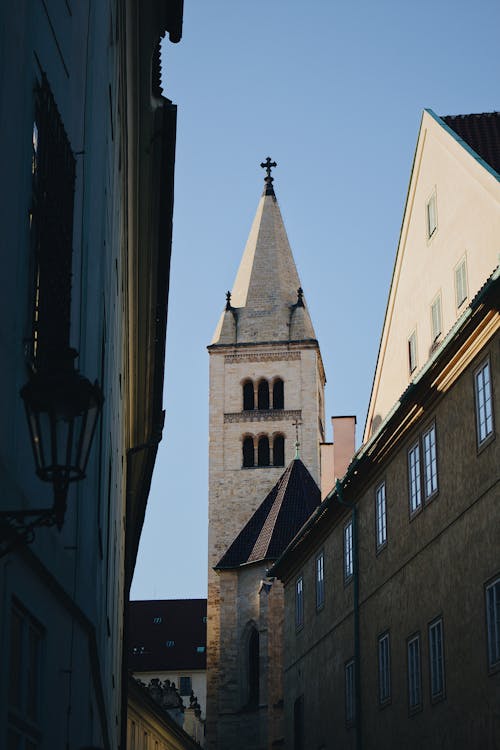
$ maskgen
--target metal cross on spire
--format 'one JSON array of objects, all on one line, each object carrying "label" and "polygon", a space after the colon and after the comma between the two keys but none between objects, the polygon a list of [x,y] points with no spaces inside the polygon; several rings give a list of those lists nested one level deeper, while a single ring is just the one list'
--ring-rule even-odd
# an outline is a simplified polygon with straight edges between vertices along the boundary
[{"label": "metal cross on spire", "polygon": [[299,447],[300,449],[299,432],[299,427],[302,423],[302,421],[297,418],[292,424],[295,428],[296,434],[296,440],[295,444],[296,452],[295,459],[296,459],[300,458]]},{"label": "metal cross on spire", "polygon": [[271,175],[271,169],[278,166],[275,161],[271,161],[271,158],[268,156],[265,161],[260,164],[262,168],[266,169],[266,177],[264,178],[266,182],[272,182],[274,178]]}]

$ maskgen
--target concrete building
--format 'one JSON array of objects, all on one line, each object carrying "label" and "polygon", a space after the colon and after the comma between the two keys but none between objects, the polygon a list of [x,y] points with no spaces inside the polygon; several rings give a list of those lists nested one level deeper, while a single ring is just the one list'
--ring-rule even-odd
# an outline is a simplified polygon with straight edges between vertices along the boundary
[{"label": "concrete building", "polygon": [[[369,436],[343,476],[270,571],[283,582],[285,595],[284,672],[285,746],[291,748],[451,748],[497,748],[500,742],[498,699],[500,692],[500,542],[500,452],[496,427],[500,406],[500,272],[493,231],[500,211],[499,175],[500,114],[439,119],[426,112],[419,141],[390,296],[367,425]],[[423,346],[415,350],[407,331],[419,330]],[[466,275],[460,260],[466,248],[473,248]],[[435,308],[435,290],[441,290],[441,303]],[[426,149],[435,149],[427,160]]]},{"label": "concrete building", "polygon": [[[320,443],[325,442],[323,393],[325,377],[320,353],[274,191],[270,158],[262,166],[266,166],[265,186],[231,293],[210,346],[209,482],[209,533],[207,635],[207,747],[212,748],[265,748],[281,737],[281,648],[282,594],[279,583],[268,592],[265,572],[319,501],[320,465]],[[300,459],[295,460],[296,442],[300,442]],[[274,670],[272,658],[278,659]]]},{"label": "concrete building", "polygon": [[[0,587],[2,614],[0,622],[0,746],[9,750],[33,750],[125,747],[127,676],[124,660],[125,610],[163,418],[162,395],[172,216],[176,108],[161,92],[159,42],[166,31],[173,43],[181,37],[182,2],[112,0],[67,2],[22,2],[0,7],[0,97],[3,189],[0,213],[2,227],[0,295],[0,386],[3,396],[0,441]],[[91,445],[94,417],[101,411]],[[31,417],[29,432],[23,400]]]}]

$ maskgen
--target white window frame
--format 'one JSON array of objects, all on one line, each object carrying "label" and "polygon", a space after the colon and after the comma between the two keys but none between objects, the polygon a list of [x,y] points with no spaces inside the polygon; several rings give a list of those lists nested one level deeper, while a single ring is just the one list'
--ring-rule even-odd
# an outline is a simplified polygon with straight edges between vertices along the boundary
[{"label": "white window frame", "polygon": [[445,674],[444,651],[444,635],[443,622],[442,618],[438,618],[429,624],[428,630],[429,652],[429,669],[430,691],[431,701],[435,702],[445,697]]},{"label": "white window frame", "polygon": [[490,361],[488,357],[474,372],[475,413],[476,415],[476,432],[478,449],[491,440],[494,433],[493,399]]},{"label": "white window frame", "polygon": [[434,344],[442,333],[442,306],[441,291],[435,297],[431,304],[431,333],[432,343]]},{"label": "white window frame", "polygon": [[325,599],[324,567],[324,552],[322,551],[316,556],[315,563],[316,593],[316,609],[319,610],[324,607]]},{"label": "white window frame", "polygon": [[427,238],[428,240],[432,238],[437,230],[438,223],[437,220],[437,202],[436,191],[435,188],[433,192],[426,203],[426,218]]},{"label": "white window frame", "polygon": [[355,687],[355,663],[353,658],[345,664],[345,721],[348,726],[352,726],[355,722],[356,714]]},{"label": "white window frame", "polygon": [[421,669],[420,644],[420,635],[416,634],[408,639],[407,644],[407,661],[408,683],[408,704],[410,712],[414,712],[420,709],[422,705],[422,692]]},{"label": "white window frame", "polygon": [[352,579],[354,570],[353,565],[353,522],[352,519],[344,525],[343,538],[344,542],[343,546],[344,552],[344,581],[346,583]]},{"label": "white window frame", "polygon": [[486,616],[488,647],[488,666],[490,670],[500,668],[500,576],[486,586],[485,593]]},{"label": "white window frame", "polygon": [[407,344],[408,362],[408,366],[409,374],[412,375],[416,371],[418,364],[417,334],[415,328],[408,337]]},{"label": "white window frame", "polygon": [[391,671],[390,648],[390,636],[388,631],[378,637],[378,674],[379,696],[379,703],[383,705],[387,704],[391,698]]},{"label": "white window frame", "polygon": [[427,501],[436,495],[439,489],[438,484],[437,442],[436,426],[434,421],[422,434],[422,455],[423,473],[422,471],[424,501]]},{"label": "white window frame", "polygon": [[304,622],[304,601],[303,580],[303,576],[301,575],[297,577],[295,585],[295,625],[297,630],[302,629]]},{"label": "white window frame", "polygon": [[375,506],[376,528],[376,547],[378,551],[384,548],[387,544],[387,520],[386,497],[386,485],[384,480],[376,487],[375,494]]},{"label": "white window frame", "polygon": [[414,515],[422,506],[421,471],[420,448],[419,440],[408,449],[408,479],[409,493],[410,515]]},{"label": "white window frame", "polygon": [[459,309],[468,298],[468,279],[466,257],[464,256],[456,266],[454,271],[455,287],[455,298],[456,308]]}]

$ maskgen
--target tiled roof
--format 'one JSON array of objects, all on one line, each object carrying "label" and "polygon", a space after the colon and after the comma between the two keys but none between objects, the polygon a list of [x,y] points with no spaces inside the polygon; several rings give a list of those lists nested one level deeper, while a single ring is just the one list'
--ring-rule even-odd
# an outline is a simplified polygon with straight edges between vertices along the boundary
[{"label": "tiled roof", "polygon": [[183,600],[157,600],[131,601],[129,608],[129,628],[128,635],[129,669],[135,673],[145,671],[202,670],[206,669],[206,625],[207,599],[185,599]]},{"label": "tiled roof", "polygon": [[320,503],[320,491],[311,475],[300,459],[294,459],[273,488],[228,549],[215,569],[232,569],[246,564],[263,560],[276,560],[315,509]]},{"label": "tiled roof", "polygon": [[500,173],[500,112],[447,116],[440,118],[487,163],[497,172]]}]

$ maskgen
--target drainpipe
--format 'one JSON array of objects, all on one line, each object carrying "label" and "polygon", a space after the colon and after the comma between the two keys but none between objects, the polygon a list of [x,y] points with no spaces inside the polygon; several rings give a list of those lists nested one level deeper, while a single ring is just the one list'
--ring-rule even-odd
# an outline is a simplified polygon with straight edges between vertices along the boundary
[{"label": "drainpipe", "polygon": [[341,483],[337,478],[336,485],[336,498],[340,505],[351,508],[352,514],[353,563],[353,613],[354,661],[355,677],[354,681],[355,693],[355,718],[356,740],[356,750],[362,750],[362,721],[361,690],[360,647],[360,629],[359,606],[359,562],[358,551],[359,547],[358,540],[358,516],[356,504],[350,504],[343,499],[343,488]]}]

